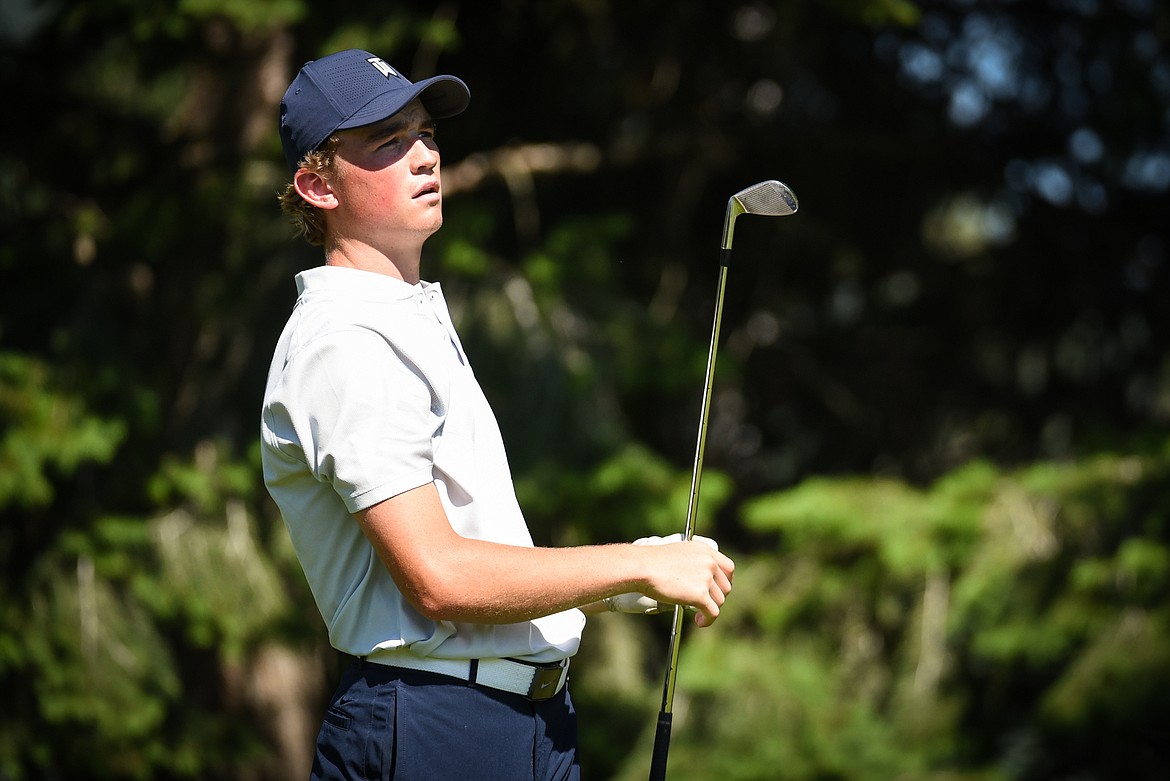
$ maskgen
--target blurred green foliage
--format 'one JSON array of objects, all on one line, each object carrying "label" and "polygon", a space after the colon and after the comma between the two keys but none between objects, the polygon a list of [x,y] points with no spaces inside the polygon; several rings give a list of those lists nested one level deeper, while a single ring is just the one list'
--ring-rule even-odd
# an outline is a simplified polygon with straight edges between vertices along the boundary
[{"label": "blurred green foliage", "polygon": [[52,479],[55,475],[70,474],[85,462],[109,462],[125,434],[125,425],[120,421],[103,419],[91,413],[80,396],[65,389],[68,380],[54,373],[51,367],[33,357],[0,351],[0,502],[0,506],[44,507],[55,499]]},{"label": "blurred green foliage", "polygon": [[[1131,743],[1131,753],[1109,752],[1108,767],[1080,766],[1100,777],[1155,778],[1156,724],[1165,724],[1170,687],[1170,559],[1162,522],[1148,522],[1170,512],[1170,448],[1162,447],[1005,470],[974,463],[921,490],[893,480],[813,478],[790,490],[754,498],[742,510],[747,526],[775,540],[773,551],[756,553],[736,574],[735,609],[720,632],[696,633],[687,647],[679,685],[690,699],[681,709],[670,777],[676,779],[730,778],[983,779],[1046,777],[1045,757],[1089,753],[1086,747],[1102,741]],[[1006,743],[1031,741],[1032,755],[1024,753],[982,744],[991,733]]]}]

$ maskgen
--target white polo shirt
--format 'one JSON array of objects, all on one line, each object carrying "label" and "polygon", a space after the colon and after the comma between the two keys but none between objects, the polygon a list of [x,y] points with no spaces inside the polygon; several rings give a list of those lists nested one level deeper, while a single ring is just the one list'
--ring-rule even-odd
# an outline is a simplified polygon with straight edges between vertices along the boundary
[{"label": "white polo shirt", "polygon": [[498,424],[464,354],[438,283],[409,284],[380,274],[326,265],[297,275],[298,300],[277,346],[268,378],[260,427],[265,484],[281,512],[334,647],[357,656],[403,647],[418,655],[452,659],[516,657],[541,662],[560,660],[576,653],[585,618],[574,609],[520,624],[479,624],[430,620],[419,614],[401,594],[352,514],[410,489],[434,482],[452,527],[462,536],[520,546],[533,544],[516,497]]}]

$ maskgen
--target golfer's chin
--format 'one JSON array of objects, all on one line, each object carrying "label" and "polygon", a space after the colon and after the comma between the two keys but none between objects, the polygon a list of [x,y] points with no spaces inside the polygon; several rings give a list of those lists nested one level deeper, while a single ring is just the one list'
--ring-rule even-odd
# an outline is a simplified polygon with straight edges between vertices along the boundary
[{"label": "golfer's chin", "polygon": [[420,223],[425,231],[430,235],[439,230],[443,224],[443,215],[441,198],[436,195],[432,201],[426,201],[420,204],[421,210]]},{"label": "golfer's chin", "polygon": [[424,240],[438,231],[443,226],[443,217],[441,207],[434,207],[434,208],[423,210],[411,222],[411,226],[408,230],[420,238]]}]

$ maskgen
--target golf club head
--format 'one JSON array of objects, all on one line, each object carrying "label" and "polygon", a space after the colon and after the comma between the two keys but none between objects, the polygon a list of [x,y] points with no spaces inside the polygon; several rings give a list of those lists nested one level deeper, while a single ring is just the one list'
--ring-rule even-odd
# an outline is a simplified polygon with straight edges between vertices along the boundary
[{"label": "golf club head", "polygon": [[765,216],[785,216],[795,213],[798,208],[798,201],[790,188],[777,180],[768,180],[749,187],[732,196],[728,202],[721,248],[725,251],[732,248],[735,220],[742,214],[753,214]]}]

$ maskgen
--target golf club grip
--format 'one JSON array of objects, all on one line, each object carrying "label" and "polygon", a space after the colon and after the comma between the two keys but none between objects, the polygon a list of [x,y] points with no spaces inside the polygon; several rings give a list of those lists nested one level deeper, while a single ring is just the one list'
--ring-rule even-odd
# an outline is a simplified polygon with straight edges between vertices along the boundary
[{"label": "golf club grip", "polygon": [[655,735],[655,739],[649,777],[649,781],[665,781],[667,760],[672,727],[672,713],[660,712],[658,718]]}]

